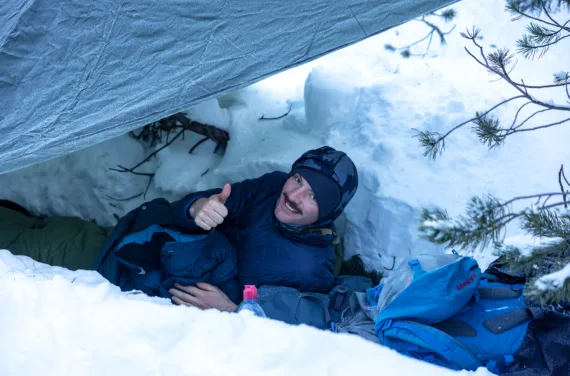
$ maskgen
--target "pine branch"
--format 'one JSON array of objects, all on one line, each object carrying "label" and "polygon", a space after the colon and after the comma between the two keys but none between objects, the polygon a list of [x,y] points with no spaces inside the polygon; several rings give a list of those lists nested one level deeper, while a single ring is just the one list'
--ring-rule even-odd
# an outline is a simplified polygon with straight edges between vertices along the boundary
[{"label": "pine branch", "polygon": [[418,139],[424,150],[423,154],[426,158],[428,156],[435,160],[437,156],[442,154],[445,147],[445,137],[437,132],[424,131],[420,131],[416,129],[412,129],[417,133],[413,137]]},{"label": "pine branch", "polygon": [[[423,237],[436,244],[444,244],[449,247],[459,247],[468,251],[473,251],[479,248],[483,249],[492,243],[500,243],[504,235],[506,226],[515,219],[523,218],[528,231],[535,229],[539,232],[536,220],[544,218],[538,216],[543,212],[562,206],[565,202],[558,202],[551,204],[546,203],[550,197],[563,195],[559,192],[517,197],[510,200],[503,202],[492,196],[488,195],[472,197],[467,206],[466,215],[462,215],[455,219],[450,219],[446,212],[439,209],[431,210],[424,209],[422,213],[422,221],[418,229]],[[546,198],[542,205],[532,209],[526,209],[513,212],[511,206],[515,201],[534,199],[539,199]],[[553,231],[554,227],[544,227]]]},{"label": "pine branch", "polygon": [[539,58],[543,56],[548,51],[549,47],[557,43],[566,38],[570,37],[570,34],[565,36],[560,37],[557,33],[549,37],[543,36],[542,38],[532,35],[530,36],[525,34],[522,39],[517,41],[517,52],[521,53],[525,57],[529,59],[533,59],[538,52]]},{"label": "pine branch", "polygon": [[497,199],[491,196],[487,196],[479,197],[475,196],[470,199],[467,208],[467,216],[460,216],[456,219],[450,219],[446,212],[436,209],[431,211],[424,209],[422,213],[422,221],[419,229],[423,237],[432,242],[438,244],[445,244],[449,247],[459,247],[463,249],[473,251],[478,248],[485,248],[491,243],[497,243],[501,237],[504,226],[513,219],[500,204]]},{"label": "pine branch", "polygon": [[481,113],[477,113],[475,117],[457,125],[443,135],[437,132],[423,131],[413,129],[416,133],[413,137],[419,139],[421,145],[424,149],[423,156],[429,156],[434,160],[438,154],[441,155],[445,147],[445,139],[452,133],[465,125],[475,121],[479,118],[484,117],[497,108],[513,100],[524,98],[524,96],[520,95],[505,100],[497,104],[485,112]]},{"label": "pine branch", "polygon": [[570,238],[570,216],[567,214],[563,214],[555,210],[546,210],[535,212],[530,211],[524,215],[522,228],[534,237],[545,238]]},{"label": "pine branch", "polygon": [[528,10],[533,11],[537,11],[542,10],[542,0],[534,0],[529,4],[524,4],[520,1],[509,1],[506,9],[514,15],[513,20],[518,20],[523,17],[539,22],[543,23],[550,26],[559,27],[563,30],[570,31],[570,27],[566,27],[567,23],[563,25],[559,24],[557,21],[550,19],[554,22],[549,22],[539,18],[532,16],[525,12]]},{"label": "pine branch", "polygon": [[480,34],[481,30],[477,28],[473,27],[471,31],[467,29],[465,33],[460,33],[461,36],[469,40],[479,48],[479,51],[481,55],[481,57],[484,62],[484,63],[480,61],[471,54],[470,52],[466,47],[465,49],[478,63],[484,66],[488,65],[488,62],[486,56],[485,56],[483,47],[477,43],[476,39],[480,38],[479,34]]},{"label": "pine branch", "polygon": [[[465,38],[472,41],[479,49],[482,58],[476,57],[468,48],[464,48],[472,58],[489,71],[503,79],[521,94],[502,102],[485,112],[477,112],[475,117],[457,125],[444,134],[434,132],[414,130],[418,133],[414,137],[418,138],[424,150],[424,156],[428,156],[434,159],[444,151],[443,141],[454,131],[471,122],[475,124],[473,130],[480,140],[490,148],[502,145],[507,137],[516,133],[532,131],[556,126],[568,122],[570,118],[544,125],[527,128],[522,128],[524,124],[538,114],[549,110],[570,111],[570,106],[563,106],[548,102],[541,101],[529,93],[528,89],[546,88],[564,86],[569,99],[570,94],[568,74],[563,75],[559,74],[555,75],[555,84],[538,86],[521,84],[513,81],[510,76],[510,66],[514,59],[514,55],[507,49],[500,49],[485,56],[483,47],[476,42],[480,33],[479,29],[474,28],[460,34]],[[526,103],[518,108],[510,128],[501,128],[498,118],[489,116],[489,113],[498,107],[513,100],[523,98],[527,99]],[[543,108],[530,115],[520,125],[515,125],[523,108],[530,104],[538,105]],[[553,33],[545,28],[535,25],[531,29],[545,37]]]},{"label": "pine branch", "polygon": [[455,18],[457,14],[457,12],[456,12],[453,8],[447,9],[440,14],[435,13],[435,12],[429,14],[431,15],[443,18],[446,21],[444,22],[449,22]]},{"label": "pine branch", "polygon": [[502,145],[504,141],[505,137],[501,133],[502,128],[500,127],[500,123],[498,119],[493,117],[489,115],[481,115],[478,111],[476,114],[476,120],[473,121],[476,125],[473,129],[475,133],[482,143],[486,144],[489,149]]}]

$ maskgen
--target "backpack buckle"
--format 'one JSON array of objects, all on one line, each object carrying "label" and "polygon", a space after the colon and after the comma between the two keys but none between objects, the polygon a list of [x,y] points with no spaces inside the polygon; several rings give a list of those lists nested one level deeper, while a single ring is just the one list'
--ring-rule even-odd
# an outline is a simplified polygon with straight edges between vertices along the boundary
[{"label": "backpack buckle", "polygon": [[390,319],[383,322],[382,323],[379,329],[379,331],[384,331],[388,329],[392,326],[392,320]]},{"label": "backpack buckle", "polygon": [[339,285],[337,288],[337,292],[334,299],[333,308],[336,311],[341,311],[344,300],[346,295],[349,291],[347,287],[343,285]]},{"label": "backpack buckle", "polygon": [[418,259],[415,258],[408,261],[408,264],[411,268],[414,273],[414,276],[418,275],[422,273],[425,273],[421,266],[420,261],[419,263]]}]

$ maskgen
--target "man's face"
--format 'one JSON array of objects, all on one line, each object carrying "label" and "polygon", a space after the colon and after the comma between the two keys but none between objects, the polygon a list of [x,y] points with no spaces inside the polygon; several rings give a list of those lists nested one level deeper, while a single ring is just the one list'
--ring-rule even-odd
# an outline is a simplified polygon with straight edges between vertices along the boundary
[{"label": "man's face", "polygon": [[283,187],[279,201],[275,209],[274,213],[277,219],[282,223],[290,225],[310,225],[317,221],[319,213],[318,205],[313,192],[308,182],[300,174],[295,174],[288,178]]}]

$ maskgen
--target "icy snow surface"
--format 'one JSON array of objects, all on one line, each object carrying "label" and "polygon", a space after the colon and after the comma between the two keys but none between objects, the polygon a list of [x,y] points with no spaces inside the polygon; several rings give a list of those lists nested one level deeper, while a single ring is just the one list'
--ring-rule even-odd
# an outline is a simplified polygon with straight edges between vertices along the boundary
[{"label": "icy snow surface", "polygon": [[[382,375],[416,376],[420,371],[423,376],[443,376],[457,373],[409,358],[405,358],[391,350],[374,344],[356,336],[335,334],[306,327],[293,327],[273,320],[261,319],[245,314],[231,314],[172,305],[165,299],[148,297],[143,294],[125,294],[102,278],[98,273],[90,271],[73,272],[39,263],[22,256],[14,257],[7,251],[0,250],[0,299],[2,306],[0,313],[0,375],[7,375],[200,375],[366,375],[382,368]],[[464,371],[458,374],[488,375],[483,368],[474,373]]]},{"label": "icy snow surface", "polygon": [[[287,171],[294,160],[305,150],[327,144],[347,152],[359,167],[360,189],[338,226],[343,233],[347,256],[359,252],[369,266],[384,270],[414,254],[446,251],[419,238],[417,231],[419,210],[425,206],[443,206],[452,216],[462,213],[469,196],[489,192],[501,198],[558,190],[557,173],[561,163],[569,161],[570,127],[564,126],[511,136],[503,147],[489,151],[475,139],[468,125],[448,138],[444,154],[435,161],[425,158],[414,136],[413,128],[444,133],[457,124],[517,93],[510,86],[493,78],[464,52],[464,46],[476,50],[457,33],[475,25],[483,30],[481,43],[488,53],[496,47],[512,47],[524,31],[525,21],[511,22],[501,0],[466,0],[454,6],[458,13],[456,31],[448,37],[448,45],[443,49],[434,42],[427,57],[406,60],[384,49],[385,42],[400,47],[423,37],[427,31],[420,22],[413,22],[221,98],[199,104],[186,112],[191,119],[226,129],[232,137],[224,154],[214,154],[214,142],[202,143],[192,155],[188,151],[202,136],[189,133],[136,171],[156,173],[147,196],[121,201],[145,190],[148,178],[109,170],[118,165],[132,167],[161,145],[151,147],[126,135],[58,159],[0,176],[0,198],[14,200],[37,214],[78,216],[108,225],[144,201],[161,196],[173,201],[190,192],[250,178],[278,169]],[[384,375],[444,375],[448,372],[404,358],[359,339],[252,318],[171,306],[164,300],[122,294],[94,272],[73,272],[41,265],[25,258],[15,258],[4,252],[0,261],[0,323],[2,330],[0,374],[9,374],[246,374],[362,374],[380,371]],[[566,68],[559,63],[570,60],[570,51],[555,45],[537,64],[520,59],[512,76],[532,85],[552,82],[552,74]],[[495,113],[508,125],[520,103],[513,102]],[[537,125],[562,120],[549,111],[533,118]],[[544,97],[565,104],[563,91],[548,90]],[[477,255],[483,268],[493,258],[487,254]],[[262,117],[279,117],[291,108],[290,114],[278,120],[258,120]],[[535,110],[527,105],[527,116]],[[510,234],[520,237],[515,227]]]}]

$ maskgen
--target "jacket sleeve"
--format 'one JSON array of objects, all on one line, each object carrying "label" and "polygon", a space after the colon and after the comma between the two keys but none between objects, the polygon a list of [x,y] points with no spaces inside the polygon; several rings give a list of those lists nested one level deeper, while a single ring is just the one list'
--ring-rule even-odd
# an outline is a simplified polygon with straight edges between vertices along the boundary
[{"label": "jacket sleeve", "polygon": [[[226,202],[225,205],[228,210],[228,215],[224,221],[224,226],[235,224],[237,219],[246,214],[248,205],[252,204],[258,198],[275,189],[280,189],[288,176],[282,172],[273,172],[254,179],[250,179],[231,184],[231,193]],[[191,231],[204,231],[198,227],[189,212],[190,208],[194,202],[201,198],[206,198],[221,192],[221,188],[209,190],[189,194],[179,202],[175,208],[175,215],[178,226]]]}]

